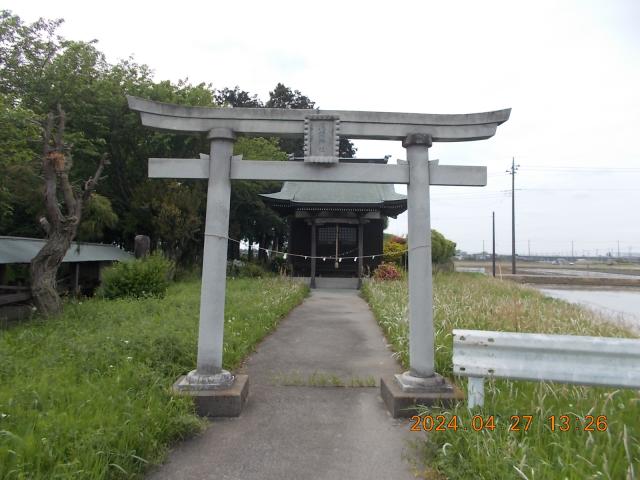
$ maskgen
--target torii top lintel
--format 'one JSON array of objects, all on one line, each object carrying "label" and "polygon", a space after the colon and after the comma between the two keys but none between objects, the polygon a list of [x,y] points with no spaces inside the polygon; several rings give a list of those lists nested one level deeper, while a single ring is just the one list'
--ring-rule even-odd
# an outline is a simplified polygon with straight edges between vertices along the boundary
[{"label": "torii top lintel", "polygon": [[140,113],[143,125],[160,130],[193,133],[207,132],[215,128],[228,128],[240,134],[260,136],[302,136],[305,132],[305,120],[316,117],[326,118],[331,117],[339,120],[339,136],[355,139],[402,140],[410,134],[429,134],[433,141],[448,142],[469,141],[487,139],[494,135],[498,126],[509,119],[511,109],[469,114],[430,114],[294,109],[207,107],[184,106],[153,101],[127,95],[129,108]]}]

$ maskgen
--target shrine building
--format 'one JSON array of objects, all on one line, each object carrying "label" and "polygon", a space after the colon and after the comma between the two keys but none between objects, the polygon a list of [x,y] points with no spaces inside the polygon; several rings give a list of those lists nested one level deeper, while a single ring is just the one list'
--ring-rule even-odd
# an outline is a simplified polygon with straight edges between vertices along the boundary
[{"label": "shrine building", "polygon": [[[280,192],[261,195],[266,204],[288,219],[289,230],[288,257],[294,276],[311,277],[313,286],[316,277],[359,277],[375,269],[382,260],[383,244],[383,232],[387,223],[387,217],[394,217],[408,209],[406,196],[395,192],[393,184],[359,183],[331,183],[286,181]],[[388,158],[380,159],[341,159],[341,162],[364,163],[387,163]],[[353,257],[360,257],[357,262]]]}]

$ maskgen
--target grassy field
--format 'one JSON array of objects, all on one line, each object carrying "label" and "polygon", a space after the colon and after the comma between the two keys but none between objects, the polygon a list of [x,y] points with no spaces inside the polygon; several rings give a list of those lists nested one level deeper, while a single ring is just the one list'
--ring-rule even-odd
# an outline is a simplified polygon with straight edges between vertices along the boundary
[{"label": "grassy field", "polygon": [[[170,443],[198,431],[204,423],[195,415],[191,400],[171,395],[169,388],[178,375],[195,367],[200,285],[198,281],[173,284],[164,300],[91,300],[67,304],[63,315],[48,322],[36,320],[0,333],[0,479],[93,479],[138,477],[149,465],[162,460]],[[226,368],[233,369],[276,324],[280,319],[304,298],[307,290],[304,286],[276,278],[272,279],[237,279],[228,281],[225,324],[224,360]]]},{"label": "grassy field", "polygon": [[[617,273],[631,275],[636,275],[640,274],[640,263],[633,263],[614,258],[609,262],[589,259],[577,263],[555,264],[546,262],[517,260],[517,271],[524,270],[530,271],[538,269],[551,270],[574,270],[579,271],[586,270],[607,273]],[[492,269],[492,264],[491,260],[464,260],[455,262],[456,267],[483,267],[487,273],[491,273]],[[511,274],[511,260],[503,260],[496,261],[496,270],[498,277],[500,274],[507,275]]]},{"label": "grassy field", "polygon": [[[429,468],[424,474],[426,478],[475,479],[635,479],[640,477],[640,393],[636,391],[573,386],[547,383],[498,380],[485,382],[485,407],[470,413],[463,403],[450,410],[429,413],[445,415],[448,420],[456,414],[460,425],[469,425],[474,414],[486,420],[490,415],[494,416],[495,429],[431,432],[424,446],[426,462]],[[627,331],[603,321],[595,314],[576,306],[546,297],[534,290],[511,283],[471,274],[441,274],[436,276],[434,288],[436,343],[436,370],[446,376],[452,377],[452,332],[454,328],[603,336],[633,336]],[[407,286],[405,281],[366,282],[363,292],[403,366],[408,367],[407,336]],[[586,432],[581,430],[561,431],[551,431],[547,417],[565,415],[576,417],[607,415],[607,431]],[[533,415],[530,431],[509,432],[511,415]],[[466,380],[455,378],[456,383],[466,392]]]}]

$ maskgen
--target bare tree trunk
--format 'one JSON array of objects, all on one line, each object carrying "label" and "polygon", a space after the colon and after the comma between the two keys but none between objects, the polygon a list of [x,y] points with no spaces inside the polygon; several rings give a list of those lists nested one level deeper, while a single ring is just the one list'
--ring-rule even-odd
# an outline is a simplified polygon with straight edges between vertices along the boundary
[{"label": "bare tree trunk", "polygon": [[58,268],[71,244],[72,237],[67,234],[55,233],[47,238],[47,242],[31,262],[31,289],[35,305],[39,312],[47,317],[56,315],[62,311],[62,303],[57,291],[57,283],[56,279]]},{"label": "bare tree trunk", "polygon": [[[36,307],[43,315],[48,317],[61,313],[62,303],[57,291],[56,277],[58,269],[76,234],[81,218],[83,205],[87,203],[100,178],[103,168],[108,162],[106,156],[102,157],[94,177],[90,177],[84,184],[82,191],[74,191],[68,176],[73,161],[68,154],[68,148],[63,142],[65,123],[65,113],[58,105],[58,124],[54,135],[54,116],[51,112],[47,117],[43,133],[44,144],[42,157],[44,182],[44,197],[46,216],[39,220],[47,235],[47,241],[31,263],[31,289]],[[62,203],[66,207],[64,214],[60,207]],[[59,200],[58,185],[62,194]]]}]

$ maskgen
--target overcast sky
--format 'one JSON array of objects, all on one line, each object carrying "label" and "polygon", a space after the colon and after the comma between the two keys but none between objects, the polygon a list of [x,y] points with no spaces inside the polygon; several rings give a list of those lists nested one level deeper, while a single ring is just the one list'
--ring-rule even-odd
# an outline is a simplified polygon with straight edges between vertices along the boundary
[{"label": "overcast sky", "polygon": [[[206,82],[217,88],[238,86],[265,99],[278,81],[302,92],[324,109],[443,113],[467,113],[512,108],[511,118],[491,140],[451,144],[435,143],[429,155],[443,164],[486,165],[489,176],[487,187],[432,187],[432,224],[464,250],[474,252],[491,249],[491,211],[496,211],[497,252],[511,252],[511,177],[505,172],[514,156],[521,166],[516,176],[517,253],[570,253],[573,240],[575,255],[611,252],[625,254],[631,249],[640,254],[640,1],[491,1],[281,2],[275,1],[177,2],[84,2],[5,0],[2,5],[29,22],[39,17],[66,19],[61,34],[74,40],[99,40],[98,46],[112,62],[131,56],[155,69],[156,80],[189,78],[193,83]],[[358,156],[406,158],[399,142],[357,141]],[[406,214],[389,223],[392,233],[407,233]]]}]

